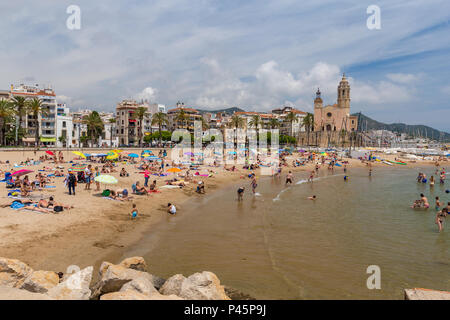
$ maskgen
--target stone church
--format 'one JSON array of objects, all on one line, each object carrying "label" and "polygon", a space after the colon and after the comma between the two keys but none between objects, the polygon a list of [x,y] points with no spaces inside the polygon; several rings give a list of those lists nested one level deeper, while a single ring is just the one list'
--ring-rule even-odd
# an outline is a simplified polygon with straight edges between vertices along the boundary
[{"label": "stone church", "polygon": [[329,134],[335,132],[337,133],[345,131],[347,133],[357,130],[357,126],[358,116],[350,116],[350,86],[344,74],[337,88],[337,104],[323,106],[320,89],[317,90],[314,102],[314,132],[325,132]]}]

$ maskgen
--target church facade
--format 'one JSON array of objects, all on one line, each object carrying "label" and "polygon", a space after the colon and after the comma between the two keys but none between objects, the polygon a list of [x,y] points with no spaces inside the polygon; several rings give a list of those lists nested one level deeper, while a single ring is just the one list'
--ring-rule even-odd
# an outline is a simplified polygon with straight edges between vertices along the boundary
[{"label": "church facade", "polygon": [[324,132],[330,134],[334,132],[341,133],[345,131],[345,133],[351,132],[357,130],[357,126],[358,116],[350,116],[350,85],[344,74],[337,88],[337,104],[323,106],[320,89],[317,90],[314,102],[314,131],[319,132]]}]

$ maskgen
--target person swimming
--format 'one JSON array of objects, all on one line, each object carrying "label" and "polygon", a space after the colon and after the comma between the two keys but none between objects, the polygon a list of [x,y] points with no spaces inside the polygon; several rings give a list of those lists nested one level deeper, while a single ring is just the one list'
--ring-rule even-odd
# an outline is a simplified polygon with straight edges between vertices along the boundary
[{"label": "person swimming", "polygon": [[307,198],[309,200],[316,200],[316,198],[317,200],[316,195],[314,195]]}]

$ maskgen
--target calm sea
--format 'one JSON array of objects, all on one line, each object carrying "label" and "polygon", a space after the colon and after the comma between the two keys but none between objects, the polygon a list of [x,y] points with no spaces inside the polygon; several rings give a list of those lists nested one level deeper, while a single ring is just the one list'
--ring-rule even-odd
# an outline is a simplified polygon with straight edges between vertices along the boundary
[{"label": "calm sea", "polygon": [[[174,217],[167,217],[167,223],[163,223],[148,232],[147,236],[128,252],[127,256],[134,254],[143,255],[149,264],[152,273],[164,276],[180,273],[186,276],[198,271],[208,270],[214,272],[222,283],[240,290],[259,299],[403,299],[403,288],[419,287],[450,291],[450,216],[442,232],[438,234],[435,222],[434,197],[439,196],[447,203],[450,199],[450,195],[445,193],[445,187],[438,184],[431,191],[429,185],[417,184],[415,178],[420,170],[431,176],[433,169],[397,168],[375,169],[371,178],[365,169],[353,169],[348,172],[349,180],[344,182],[342,169],[338,169],[332,174],[325,169],[313,184],[307,183],[305,174],[296,174],[294,185],[285,188],[283,179],[264,178],[259,181],[258,196],[251,195],[250,181],[245,180],[246,191],[242,202],[237,202],[236,186],[212,195],[198,196]],[[378,265],[381,271],[381,289],[368,290],[366,283],[368,277],[367,266]],[[433,207],[427,211],[415,211],[409,207],[414,199],[418,199],[420,193],[425,193]],[[316,201],[306,200],[314,193],[317,197]]]}]

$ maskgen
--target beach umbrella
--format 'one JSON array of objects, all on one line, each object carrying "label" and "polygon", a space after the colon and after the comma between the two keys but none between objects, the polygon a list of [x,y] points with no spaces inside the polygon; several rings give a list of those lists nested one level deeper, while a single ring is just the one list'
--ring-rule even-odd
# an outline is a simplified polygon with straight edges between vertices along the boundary
[{"label": "beach umbrella", "polygon": [[150,150],[144,150],[143,153],[146,154],[151,154],[154,153]]},{"label": "beach umbrella", "polygon": [[195,155],[191,152],[185,152],[187,153],[183,153],[186,155]]},{"label": "beach umbrella", "polygon": [[177,172],[181,172],[181,169],[174,167],[175,168],[171,168],[166,171],[169,172],[173,172],[173,173]]},{"label": "beach umbrella", "polygon": [[83,158],[86,159],[86,156],[82,153],[78,151],[72,151],[72,153],[76,154],[74,155],[78,155],[78,156]]},{"label": "beach umbrella", "polygon": [[116,153],[112,151],[110,152],[108,152],[107,155],[106,159],[109,160],[113,160],[118,158],[119,157],[118,153]]},{"label": "beach umbrella", "polygon": [[229,151],[228,154],[236,154],[236,152],[234,151]]},{"label": "beach umbrella", "polygon": [[84,165],[75,165],[70,168],[70,169],[75,172],[79,172],[84,171],[84,169],[87,167]]},{"label": "beach umbrella", "polygon": [[12,172],[12,176],[20,177],[20,176],[28,174],[34,171],[31,170],[23,169],[17,171],[13,173]]},{"label": "beach umbrella", "polygon": [[108,184],[114,184],[118,183],[118,181],[115,177],[108,175],[101,175],[94,178],[94,181],[101,183]]},{"label": "beach umbrella", "polygon": [[140,156],[138,154],[134,153],[130,153],[129,152],[128,157],[134,158],[138,158]]},{"label": "beach umbrella", "polygon": [[306,152],[306,150],[300,149],[301,150],[297,151],[303,153]]},{"label": "beach umbrella", "polygon": [[116,153],[120,153],[124,151],[117,149],[115,149],[110,152]]},{"label": "beach umbrella", "polygon": [[56,155],[51,151],[47,150],[46,152],[45,150],[46,153],[52,156]]}]

